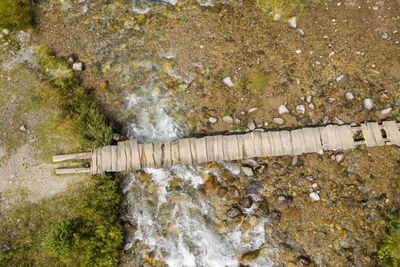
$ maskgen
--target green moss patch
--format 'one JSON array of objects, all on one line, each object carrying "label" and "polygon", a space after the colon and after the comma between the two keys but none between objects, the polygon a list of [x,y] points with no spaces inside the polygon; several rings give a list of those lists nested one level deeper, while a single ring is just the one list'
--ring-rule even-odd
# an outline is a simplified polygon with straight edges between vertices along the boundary
[{"label": "green moss patch", "polygon": [[274,14],[279,14],[282,18],[286,20],[287,19],[298,14],[304,8],[307,1],[301,0],[257,0],[256,5],[262,10],[270,17],[272,18],[276,15]]},{"label": "green moss patch", "polygon": [[236,88],[239,91],[244,92],[248,92],[254,94],[260,94],[262,91],[267,85],[267,78],[264,72],[259,70],[255,70],[257,71],[253,71],[249,72],[241,79]]},{"label": "green moss patch", "polygon": [[14,30],[19,30],[29,28],[32,26],[33,19],[31,1],[29,0],[0,0],[0,28],[4,28]]},{"label": "green moss patch", "polygon": [[395,267],[400,266],[400,212],[392,217],[390,221],[387,226],[387,235],[385,236],[381,246],[378,253],[379,261],[379,266],[393,266]]}]

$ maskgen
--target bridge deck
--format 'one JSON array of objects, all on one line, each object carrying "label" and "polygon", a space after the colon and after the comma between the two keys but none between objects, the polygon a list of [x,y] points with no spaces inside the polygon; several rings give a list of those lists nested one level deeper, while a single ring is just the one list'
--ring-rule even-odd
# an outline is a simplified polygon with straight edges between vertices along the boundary
[{"label": "bridge deck", "polygon": [[250,159],[256,157],[291,155],[298,155],[306,153],[322,153],[327,150],[341,150],[352,149],[359,145],[364,144],[368,147],[387,145],[395,145],[400,146],[400,133],[399,128],[400,124],[393,121],[385,121],[380,125],[374,122],[365,123],[360,126],[340,125],[328,125],[324,127],[302,128],[303,129],[260,132],[252,132],[244,134],[208,136],[200,138],[184,138],[177,141],[156,142],[145,144],[138,144],[136,140],[131,140],[120,142],[115,146],[107,146],[84,153],[54,156],[53,161],[58,162],[66,160],[91,158],[91,167],[86,169],[56,169],[57,174],[89,172],[93,174],[100,174],[106,172],[132,171],[144,168],[163,168],[178,164],[193,165],[205,163],[210,161]]}]

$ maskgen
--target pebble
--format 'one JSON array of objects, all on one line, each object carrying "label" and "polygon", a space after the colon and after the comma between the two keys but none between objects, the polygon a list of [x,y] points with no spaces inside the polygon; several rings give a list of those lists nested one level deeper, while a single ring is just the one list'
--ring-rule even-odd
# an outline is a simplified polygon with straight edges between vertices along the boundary
[{"label": "pebble", "polygon": [[289,112],[288,108],[284,105],[280,105],[278,108],[278,112],[280,116],[281,115],[289,113]]},{"label": "pebble", "polygon": [[299,160],[298,161],[298,156],[296,155],[295,154],[292,158],[291,166],[292,164],[292,166],[296,166],[297,165]]},{"label": "pebble", "polygon": [[304,36],[305,34],[303,30],[300,29],[298,30],[301,36]]},{"label": "pebble", "polygon": [[333,103],[337,100],[336,99],[332,97],[329,97],[328,99],[328,103],[332,104]]},{"label": "pebble", "polygon": [[246,113],[245,111],[241,111],[240,113],[243,117]]},{"label": "pebble", "polygon": [[342,152],[340,152],[336,154],[335,157],[336,162],[340,163],[341,162],[344,160],[345,156],[346,155]]},{"label": "pebble", "polygon": [[296,50],[296,54],[301,54],[302,52],[302,50]]},{"label": "pebble", "polygon": [[345,95],[346,99],[351,100],[355,99],[354,98],[354,96],[352,92],[347,92]]},{"label": "pebble", "polygon": [[388,39],[388,35],[386,33],[382,33],[381,36],[382,39]]},{"label": "pebble", "polygon": [[19,129],[24,132],[28,131],[27,130],[26,125],[22,125]]},{"label": "pebble", "polygon": [[312,186],[313,189],[317,189],[318,187],[317,183],[313,183]]},{"label": "pebble", "polygon": [[285,122],[284,119],[277,117],[279,118],[273,118],[273,123],[280,125],[281,125]]},{"label": "pebble", "polygon": [[233,119],[231,116],[224,116],[223,119],[223,121],[230,124],[233,123],[234,120]]},{"label": "pebble", "polygon": [[241,167],[241,169],[246,176],[254,176],[254,172],[253,172],[252,168],[248,167]]},{"label": "pebble", "polygon": [[363,100],[363,104],[364,108],[368,110],[372,109],[374,104],[372,100],[373,99],[367,98]]},{"label": "pebble", "polygon": [[308,105],[311,110],[314,110],[315,108],[314,104],[312,103],[311,103]]},{"label": "pebble", "polygon": [[209,117],[209,119],[210,123],[214,124],[215,123],[219,120],[218,119],[214,117]]},{"label": "pebble", "polygon": [[249,112],[249,114],[254,112],[258,110],[258,108],[253,108],[249,109],[248,114]]},{"label": "pebble", "polygon": [[285,200],[285,196],[280,195],[279,197],[278,195],[278,200],[280,201],[284,201]]},{"label": "pebble", "polygon": [[386,108],[380,111],[379,113],[381,116],[389,114],[392,110],[392,109],[393,108],[389,107],[387,108]]},{"label": "pebble", "polygon": [[274,15],[274,16],[273,20],[276,21],[278,21],[281,17],[281,15],[277,13]]},{"label": "pebble", "polygon": [[295,109],[298,114],[305,114],[305,112],[306,110],[304,105],[297,105]]},{"label": "pebble", "polygon": [[290,27],[295,28],[297,27],[296,18],[297,17],[293,17],[289,19],[288,22],[290,26]]},{"label": "pebble", "polygon": [[318,193],[316,192],[311,192],[309,195],[309,196],[312,200],[313,201],[319,201],[320,199],[320,197]]},{"label": "pebble", "polygon": [[231,79],[230,77],[226,77],[223,79],[223,83],[229,87],[233,87],[234,85],[234,84]]},{"label": "pebble", "polygon": [[380,8],[378,6],[374,6],[371,8],[375,11],[376,11]]},{"label": "pebble", "polygon": [[312,97],[313,96],[307,96],[306,101],[308,102],[306,103],[311,103]]},{"label": "pebble", "polygon": [[340,75],[340,76],[336,78],[336,82],[340,82],[345,76],[346,75]]},{"label": "pebble", "polygon": [[255,122],[251,121],[249,122],[248,122],[247,126],[250,131],[251,129],[251,131],[255,129],[256,127],[256,126]]},{"label": "pebble", "polygon": [[339,125],[343,125],[344,123],[344,121],[337,117],[334,117],[334,121]]},{"label": "pebble", "polygon": [[74,69],[72,70],[78,71],[82,71],[83,67],[83,64],[80,62],[76,62],[78,63],[74,63],[72,67]]}]

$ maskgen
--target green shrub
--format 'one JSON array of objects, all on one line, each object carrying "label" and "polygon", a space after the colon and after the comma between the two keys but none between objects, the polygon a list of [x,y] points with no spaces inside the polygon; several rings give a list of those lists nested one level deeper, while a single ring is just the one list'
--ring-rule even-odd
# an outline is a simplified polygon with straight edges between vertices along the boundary
[{"label": "green shrub", "polygon": [[18,30],[25,29],[31,27],[33,19],[31,8],[31,0],[0,0],[0,27],[9,29],[13,30],[14,29]]},{"label": "green shrub", "polygon": [[388,224],[387,228],[388,232],[384,239],[378,252],[379,262],[379,266],[391,266],[396,267],[400,266],[400,212],[391,218],[391,220]]}]

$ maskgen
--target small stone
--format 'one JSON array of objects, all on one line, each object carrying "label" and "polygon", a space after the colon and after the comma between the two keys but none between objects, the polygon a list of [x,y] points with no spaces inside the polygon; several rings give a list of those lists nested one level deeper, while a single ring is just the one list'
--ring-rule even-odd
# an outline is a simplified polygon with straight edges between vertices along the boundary
[{"label": "small stone", "polygon": [[292,164],[292,166],[296,166],[298,163],[298,156],[296,155],[295,154],[292,158],[291,166]]},{"label": "small stone", "polygon": [[206,193],[210,193],[214,191],[215,191],[215,190],[218,186],[218,182],[216,177],[215,176],[211,176],[205,181],[204,186],[204,188]]},{"label": "small stone", "polygon": [[22,127],[21,125],[19,129],[24,132],[28,131],[27,130],[26,125],[22,125]]},{"label": "small stone", "polygon": [[232,124],[234,120],[233,119],[231,116],[228,115],[223,117],[223,121],[227,123]]},{"label": "small stone", "polygon": [[317,189],[318,187],[317,183],[313,183],[312,186],[313,189]]},{"label": "small stone", "polygon": [[285,201],[285,196],[280,195],[279,197],[278,195],[278,201],[282,201],[280,202]]},{"label": "small stone", "polygon": [[318,193],[316,192],[311,192],[309,195],[309,196],[312,200],[313,201],[319,201],[320,199],[320,197]]},{"label": "small stone", "polygon": [[297,258],[296,263],[297,265],[302,267],[305,266],[309,266],[311,264],[311,260],[307,257],[303,256],[301,256]]},{"label": "small stone", "polygon": [[351,92],[347,92],[345,95],[346,99],[349,100],[353,100],[354,98],[354,94]]},{"label": "small stone", "polygon": [[315,108],[314,104],[312,103],[311,103],[307,106],[312,110],[316,109]]},{"label": "small stone", "polygon": [[344,75],[340,75],[340,76],[336,78],[336,82],[338,82],[338,83],[346,76]]},{"label": "small stone", "polygon": [[280,116],[281,115],[289,113],[289,112],[288,108],[284,105],[280,105],[278,108],[278,112]]},{"label": "small stone", "polygon": [[388,39],[388,35],[386,33],[382,33],[381,36],[382,39]]},{"label": "small stone", "polygon": [[301,54],[302,52],[302,50],[298,50],[300,49],[296,50],[296,54]]},{"label": "small stone", "polygon": [[312,98],[311,94],[309,97],[308,95],[306,99],[307,103],[311,103]]},{"label": "small stone", "polygon": [[331,53],[327,56],[330,57],[331,57],[335,55],[335,52],[329,52]]},{"label": "small stone", "polygon": [[240,114],[241,115],[243,116],[247,114],[246,113],[245,111],[241,111]]},{"label": "small stone", "polygon": [[373,99],[367,98],[363,100],[363,105],[365,109],[370,110],[372,109],[374,104],[372,100]]},{"label": "small stone", "polygon": [[256,126],[255,122],[251,121],[249,122],[248,122],[247,126],[250,131],[251,129],[251,131],[255,129],[256,127]]},{"label": "small stone", "polygon": [[281,15],[277,13],[274,15],[274,16],[273,20],[276,21],[278,21],[281,17]]},{"label": "small stone", "polygon": [[234,84],[231,79],[230,77],[226,77],[223,79],[223,83],[229,87],[233,87],[234,85]]},{"label": "small stone", "polygon": [[379,112],[380,116],[384,116],[388,114],[393,110],[391,109],[393,108],[390,107],[386,108],[382,110]]},{"label": "small stone", "polygon": [[248,167],[242,167],[241,169],[246,176],[254,176],[254,172],[253,172],[252,168]]},{"label": "small stone", "polygon": [[217,118],[213,117],[209,117],[209,119],[207,120],[211,121],[209,122],[213,124],[217,122],[219,120]]},{"label": "small stone", "polygon": [[371,8],[375,11],[376,11],[380,8],[378,6],[374,6]]},{"label": "small stone", "polygon": [[296,18],[297,17],[293,17],[289,19],[288,22],[290,26],[290,27],[295,28],[297,27]]},{"label": "small stone", "polygon": [[344,160],[345,156],[346,155],[342,152],[340,152],[336,154],[335,157],[336,162],[340,163],[341,162]]},{"label": "small stone", "polygon": [[74,63],[72,67],[74,69],[72,70],[78,71],[82,71],[83,67],[83,63],[79,62],[75,63]]},{"label": "small stone", "polygon": [[301,36],[304,36],[305,34],[303,30],[300,29],[298,30]]},{"label": "small stone", "polygon": [[331,97],[328,98],[328,103],[331,104],[335,102],[337,100],[335,98]]},{"label": "small stone", "polygon": [[305,112],[306,110],[304,105],[297,105],[295,109],[298,114],[305,114]]},{"label": "small stone", "polygon": [[280,125],[284,124],[285,120],[284,122],[284,119],[280,118],[273,118],[273,123],[278,124],[276,125]]},{"label": "small stone", "polygon": [[8,35],[9,34],[9,30],[7,29],[3,29],[2,31],[4,35]]},{"label": "small stone", "polygon": [[240,209],[235,207],[234,207],[230,209],[229,209],[226,214],[228,217],[232,218],[236,218],[242,215],[242,213]]},{"label": "small stone", "polygon": [[249,112],[249,114],[254,112],[258,110],[258,108],[253,108],[249,109],[248,114]]},{"label": "small stone", "polygon": [[339,125],[343,125],[344,123],[344,121],[337,117],[334,117],[334,119],[335,123]]},{"label": "small stone", "polygon": [[242,256],[240,260],[241,263],[248,263],[253,261],[259,257],[260,255],[260,251],[258,248],[258,250],[247,252],[244,254]]}]

